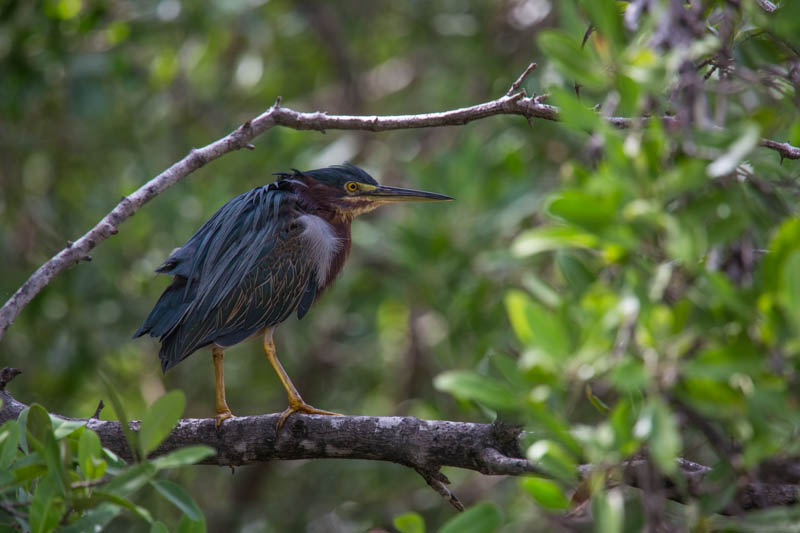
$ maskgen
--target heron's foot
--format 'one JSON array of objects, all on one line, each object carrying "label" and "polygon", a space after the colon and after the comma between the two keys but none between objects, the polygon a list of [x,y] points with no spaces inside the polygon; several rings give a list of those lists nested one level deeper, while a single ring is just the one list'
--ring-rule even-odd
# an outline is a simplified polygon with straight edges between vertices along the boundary
[{"label": "heron's foot", "polygon": [[343,414],[324,410],[318,409],[306,403],[299,397],[296,401],[294,398],[290,398],[290,405],[280,415],[276,428],[276,433],[278,433],[290,415],[296,412],[299,412],[307,414],[313,414],[333,416],[344,416]]},{"label": "heron's foot", "polygon": [[234,416],[230,409],[226,407],[223,411],[218,411],[215,417],[215,426],[218,427],[222,424],[223,421],[230,418],[234,418]]}]

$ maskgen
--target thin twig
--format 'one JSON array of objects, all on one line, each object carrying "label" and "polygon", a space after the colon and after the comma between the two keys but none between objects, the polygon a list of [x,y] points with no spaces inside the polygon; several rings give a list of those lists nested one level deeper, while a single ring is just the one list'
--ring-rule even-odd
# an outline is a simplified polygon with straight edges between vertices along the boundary
[{"label": "thin twig", "polygon": [[449,479],[438,470],[424,470],[419,468],[415,468],[416,472],[422,476],[423,478],[432,489],[438,493],[456,509],[460,512],[464,512],[465,508],[461,501],[449,490],[446,485],[451,483]]},{"label": "thin twig", "polygon": [[518,92],[522,84],[532,71],[536,69],[537,65],[536,63],[530,63],[528,66],[511,86],[505,96],[510,96]]},{"label": "thin twig", "polygon": [[105,405],[102,399],[99,402],[97,407],[92,417],[90,418],[95,419],[99,419],[100,414],[103,409]]}]

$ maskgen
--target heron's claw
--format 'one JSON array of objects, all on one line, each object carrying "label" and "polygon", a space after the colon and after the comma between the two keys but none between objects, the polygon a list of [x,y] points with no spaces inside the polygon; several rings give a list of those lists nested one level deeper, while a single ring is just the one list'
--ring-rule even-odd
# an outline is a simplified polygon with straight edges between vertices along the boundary
[{"label": "heron's claw", "polygon": [[217,413],[215,417],[215,425],[217,428],[221,425],[224,420],[235,417],[229,408],[225,410]]},{"label": "heron's claw", "polygon": [[343,414],[319,409],[307,404],[301,399],[298,401],[293,401],[290,398],[290,405],[283,411],[279,417],[276,428],[276,433],[279,432],[286,421],[293,413],[298,412],[308,414],[312,414],[334,416],[344,416]]}]

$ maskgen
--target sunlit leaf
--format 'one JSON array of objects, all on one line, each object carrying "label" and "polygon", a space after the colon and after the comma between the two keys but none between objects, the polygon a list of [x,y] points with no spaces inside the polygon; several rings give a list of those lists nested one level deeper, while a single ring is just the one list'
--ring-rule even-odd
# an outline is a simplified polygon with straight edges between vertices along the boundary
[{"label": "sunlit leaf", "polygon": [[757,145],[760,138],[760,128],[755,124],[748,124],[743,131],[740,137],[729,146],[728,150],[707,166],[707,174],[711,177],[719,177],[728,174],[734,170],[741,162]]},{"label": "sunlit leaf", "polygon": [[572,36],[559,30],[549,30],[540,33],[538,39],[539,46],[565,76],[585,86],[595,88],[601,88],[606,84],[606,80],[599,66],[581,46],[580,42]]},{"label": "sunlit leaf", "polygon": [[521,233],[514,241],[512,245],[512,252],[519,257],[531,256],[542,252],[566,248],[591,248],[597,245],[598,241],[597,237],[571,226],[542,226]]},{"label": "sunlit leaf", "polygon": [[615,48],[620,48],[624,43],[624,37],[621,13],[618,0],[583,0],[579,3],[602,36],[610,41]]},{"label": "sunlit leaf", "polygon": [[536,468],[550,476],[568,483],[572,483],[577,479],[578,475],[577,465],[573,459],[563,448],[551,440],[541,439],[532,444],[527,450],[526,455],[529,460]]},{"label": "sunlit leaf", "polygon": [[607,491],[599,491],[592,495],[592,512],[595,522],[595,526],[594,530],[599,533],[621,533],[625,524],[624,515],[624,500],[623,495],[620,489],[614,489]]},{"label": "sunlit leaf", "polygon": [[681,436],[675,416],[663,401],[653,400],[651,403],[653,428],[648,441],[650,454],[658,468],[666,474],[674,473],[678,467],[676,461],[681,449]]},{"label": "sunlit leaf", "polygon": [[80,428],[85,426],[85,422],[79,421],[67,420],[51,415],[51,420],[53,427],[54,434],[56,441],[72,434]]},{"label": "sunlit leaf", "polygon": [[540,348],[553,357],[558,358],[568,354],[570,347],[570,342],[566,327],[555,313],[534,302],[529,296],[520,291],[510,291],[505,298],[506,307],[512,326],[520,341],[529,346]]},{"label": "sunlit leaf", "polygon": [[526,477],[520,480],[520,485],[533,497],[537,504],[547,509],[554,510],[563,510],[569,508],[570,502],[561,489],[556,483],[550,480],[538,477]]},{"label": "sunlit leaf", "polygon": [[518,406],[519,402],[511,390],[505,385],[490,377],[480,375],[470,371],[448,371],[437,376],[434,382],[435,387],[439,390],[447,392],[461,399],[475,401],[496,409],[512,409]]},{"label": "sunlit leaf", "polygon": [[396,516],[393,520],[393,524],[399,533],[425,533],[426,529],[424,519],[417,513],[413,512],[409,512]]},{"label": "sunlit leaf", "polygon": [[612,195],[606,194],[602,195],[592,194],[578,190],[564,190],[552,198],[547,207],[548,211],[553,215],[592,232],[596,232],[614,220],[619,210],[619,200]]}]

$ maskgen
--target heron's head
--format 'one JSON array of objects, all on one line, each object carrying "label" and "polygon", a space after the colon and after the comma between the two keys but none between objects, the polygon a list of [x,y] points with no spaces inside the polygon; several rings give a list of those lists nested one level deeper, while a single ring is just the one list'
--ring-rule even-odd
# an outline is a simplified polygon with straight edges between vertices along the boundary
[{"label": "heron's head", "polygon": [[446,195],[416,190],[381,185],[364,170],[351,164],[340,165],[303,172],[298,172],[292,177],[307,185],[298,192],[312,204],[335,211],[339,216],[351,219],[361,214],[371,211],[384,204],[402,202],[415,202],[448,201],[454,199]]}]

